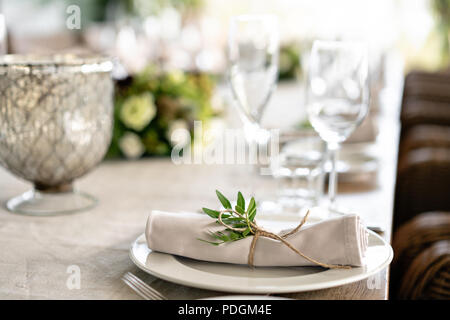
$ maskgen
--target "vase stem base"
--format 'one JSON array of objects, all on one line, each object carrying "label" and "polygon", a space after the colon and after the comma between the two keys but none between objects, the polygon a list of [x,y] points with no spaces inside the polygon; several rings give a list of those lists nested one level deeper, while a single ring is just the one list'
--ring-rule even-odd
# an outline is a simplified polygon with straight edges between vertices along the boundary
[{"label": "vase stem base", "polygon": [[33,189],[9,200],[6,205],[7,209],[12,212],[25,215],[40,216],[50,216],[68,214],[81,212],[93,208],[98,203],[97,199],[90,195],[81,192],[73,191],[52,193],[39,191],[38,189]]}]

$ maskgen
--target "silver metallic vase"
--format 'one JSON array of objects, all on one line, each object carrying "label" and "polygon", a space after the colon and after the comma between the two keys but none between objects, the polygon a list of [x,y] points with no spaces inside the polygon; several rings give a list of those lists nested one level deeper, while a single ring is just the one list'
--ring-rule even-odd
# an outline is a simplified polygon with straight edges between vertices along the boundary
[{"label": "silver metallic vase", "polygon": [[35,184],[33,189],[8,201],[7,206],[10,211],[33,215],[50,215],[75,212],[89,208],[97,204],[94,197],[74,190],[73,181],[90,170],[102,160],[110,143],[113,123],[113,83],[111,78],[112,62],[106,58],[71,55],[38,56],[28,55],[7,55],[0,58],[0,163],[14,174]]}]

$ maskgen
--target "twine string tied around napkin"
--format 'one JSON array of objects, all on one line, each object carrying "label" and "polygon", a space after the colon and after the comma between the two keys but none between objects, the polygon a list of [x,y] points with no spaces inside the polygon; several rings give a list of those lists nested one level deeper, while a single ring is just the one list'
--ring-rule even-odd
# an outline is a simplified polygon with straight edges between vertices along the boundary
[{"label": "twine string tied around napkin", "polygon": [[229,225],[223,222],[222,217],[223,213],[228,213],[233,214],[241,218],[246,220],[248,227],[253,235],[253,239],[250,246],[248,257],[248,265],[254,267],[254,256],[256,244],[259,237],[264,237],[280,241],[290,249],[307,260],[315,264],[325,268],[334,269],[350,269],[352,266],[342,265],[329,264],[318,261],[306,255],[294,247],[291,243],[286,240],[287,237],[298,232],[303,225],[305,224],[307,219],[310,212],[309,209],[298,226],[286,234],[280,235],[265,230],[257,225],[256,222],[251,221],[245,216],[234,210],[231,209],[221,210],[218,217],[218,222],[226,228],[233,231],[240,232],[247,230],[247,228],[236,228]]}]

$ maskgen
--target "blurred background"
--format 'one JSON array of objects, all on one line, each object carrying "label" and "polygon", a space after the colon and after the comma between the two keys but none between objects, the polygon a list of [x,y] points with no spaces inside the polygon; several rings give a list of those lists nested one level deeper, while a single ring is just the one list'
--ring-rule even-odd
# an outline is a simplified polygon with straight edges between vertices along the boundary
[{"label": "blurred background", "polygon": [[[27,0],[11,1],[3,0],[2,6],[9,37],[10,53],[43,52],[72,49],[106,52],[120,57],[128,72],[137,72],[150,62],[160,62],[166,67],[217,73],[223,72],[226,63],[224,47],[226,43],[229,18],[233,15],[245,13],[274,13],[279,17],[281,38],[285,54],[281,57],[282,77],[289,77],[289,58],[307,48],[310,41],[315,38],[336,39],[365,39],[371,44],[372,54],[395,50],[403,56],[407,70],[416,67],[434,70],[447,64],[449,57],[448,31],[449,23],[448,0],[367,0],[363,1],[351,0],[334,1],[330,0],[309,1],[305,0],[231,1],[207,0],[156,0],[152,1],[134,0]],[[69,5],[77,5],[81,11],[81,29],[69,30],[66,25],[70,13],[65,11]]]},{"label": "blurred background", "polygon": [[[1,31],[9,53],[91,52],[107,54],[119,58],[114,73],[118,86],[116,93],[116,123],[113,141],[108,157],[138,158],[147,155],[170,155],[171,144],[167,137],[177,128],[190,128],[193,119],[208,120],[211,126],[220,127],[227,112],[225,105],[230,103],[223,76],[227,67],[226,46],[229,20],[231,16],[246,13],[274,13],[279,17],[281,41],[279,64],[279,81],[299,85],[299,90],[291,91],[291,103],[300,107],[304,99],[304,83],[309,52],[313,39],[366,40],[370,47],[370,58],[372,109],[376,110],[377,99],[385,84],[385,67],[392,61],[406,73],[411,69],[433,71],[445,68],[450,62],[449,38],[450,18],[449,0],[350,0],[334,1],[330,0],[308,1],[284,0],[280,1],[158,0],[149,1],[139,0],[23,0],[15,1],[3,0],[2,4]],[[308,126],[302,108],[295,108],[298,113],[283,127]],[[280,127],[279,116],[276,124],[271,123],[271,109],[267,108],[265,127]],[[275,95],[273,104],[279,104]],[[126,109],[121,106],[128,101]],[[149,91],[150,96],[142,94]],[[156,108],[159,112],[151,112]]]}]

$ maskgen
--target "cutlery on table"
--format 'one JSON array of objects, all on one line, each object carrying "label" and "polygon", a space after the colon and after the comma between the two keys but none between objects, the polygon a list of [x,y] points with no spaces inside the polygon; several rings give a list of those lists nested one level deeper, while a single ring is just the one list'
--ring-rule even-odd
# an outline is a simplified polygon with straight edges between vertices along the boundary
[{"label": "cutlery on table", "polygon": [[122,281],[123,281],[140,296],[144,299],[147,300],[168,300],[166,297],[133,274],[129,272],[128,272],[122,276]]}]

